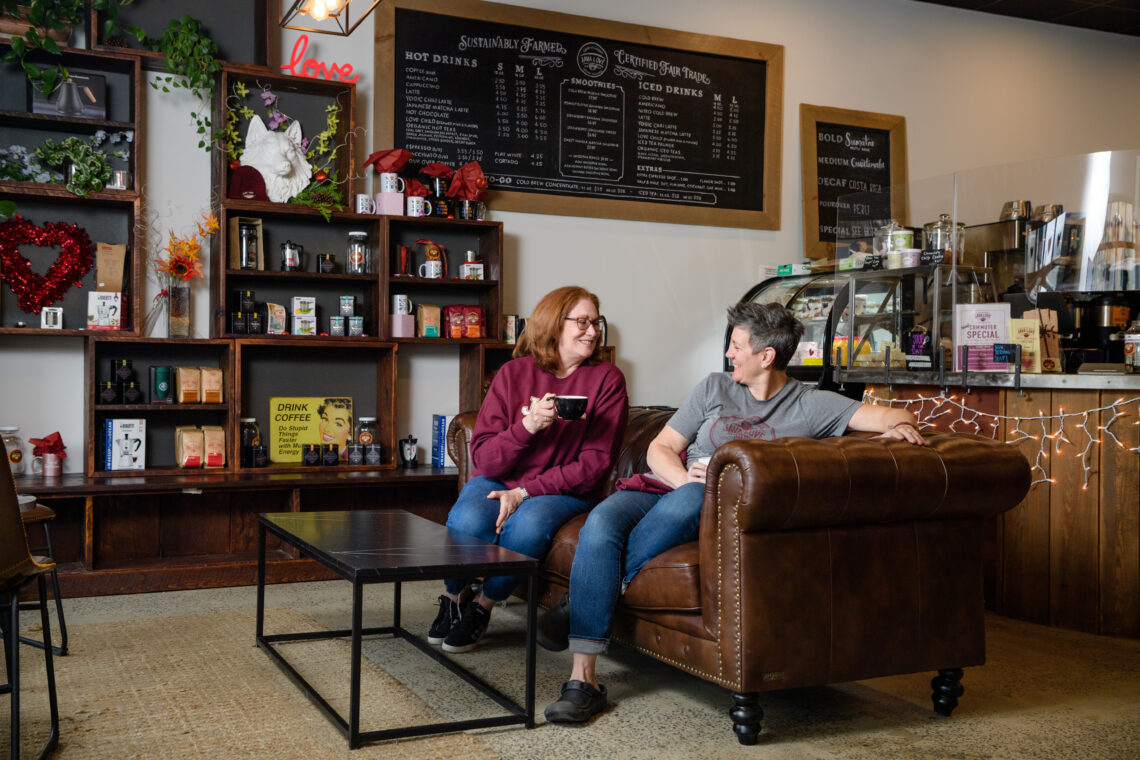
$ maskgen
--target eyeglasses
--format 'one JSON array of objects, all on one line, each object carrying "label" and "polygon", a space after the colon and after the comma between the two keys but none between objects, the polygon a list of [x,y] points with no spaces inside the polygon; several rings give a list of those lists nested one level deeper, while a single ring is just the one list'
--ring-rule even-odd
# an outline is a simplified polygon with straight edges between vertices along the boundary
[{"label": "eyeglasses", "polygon": [[596,330],[601,331],[605,324],[605,317],[600,317],[595,320],[591,320],[585,317],[567,317],[563,320],[575,322],[580,330],[585,331],[592,325]]}]

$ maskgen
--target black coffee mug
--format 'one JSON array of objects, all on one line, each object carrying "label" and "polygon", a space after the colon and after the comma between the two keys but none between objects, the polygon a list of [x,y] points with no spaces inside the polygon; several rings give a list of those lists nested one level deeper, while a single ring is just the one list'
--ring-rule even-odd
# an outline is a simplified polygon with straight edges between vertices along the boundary
[{"label": "black coffee mug", "polygon": [[588,397],[584,396],[556,396],[554,400],[555,407],[559,417],[565,420],[579,420],[584,414],[587,407]]}]

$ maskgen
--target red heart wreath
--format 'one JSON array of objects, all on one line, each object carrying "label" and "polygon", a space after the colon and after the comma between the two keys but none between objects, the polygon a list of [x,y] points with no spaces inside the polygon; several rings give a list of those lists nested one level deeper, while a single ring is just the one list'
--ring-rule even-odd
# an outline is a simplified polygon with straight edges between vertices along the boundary
[{"label": "red heart wreath", "polygon": [[[19,216],[0,224],[0,280],[6,281],[17,297],[17,303],[23,311],[36,314],[59,299],[73,285],[81,286],[83,276],[91,269],[93,261],[93,248],[88,234],[81,227],[65,223],[45,223],[41,228]],[[31,270],[31,263],[18,251],[21,244],[61,247],[60,254],[43,277]]]}]

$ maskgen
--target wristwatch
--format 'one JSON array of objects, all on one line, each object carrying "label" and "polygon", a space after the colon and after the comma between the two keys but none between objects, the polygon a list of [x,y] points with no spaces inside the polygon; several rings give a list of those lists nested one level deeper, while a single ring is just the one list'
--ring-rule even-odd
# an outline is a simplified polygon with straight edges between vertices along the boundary
[{"label": "wristwatch", "polygon": [[520,490],[523,500],[530,498],[530,495],[525,487],[520,485],[518,488]]}]

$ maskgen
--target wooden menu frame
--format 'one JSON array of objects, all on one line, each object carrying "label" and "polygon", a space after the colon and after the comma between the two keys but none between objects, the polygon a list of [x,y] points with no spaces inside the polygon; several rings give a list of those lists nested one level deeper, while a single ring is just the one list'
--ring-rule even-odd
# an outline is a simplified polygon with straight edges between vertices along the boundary
[{"label": "wooden menu frame", "polygon": [[[400,43],[395,39],[395,10],[401,9],[601,39],[726,59],[736,58],[765,63],[763,115],[762,178],[752,187],[761,194],[760,209],[719,208],[714,205],[638,201],[546,192],[522,192],[492,188],[490,205],[496,210],[775,230],[780,228],[781,190],[783,74],[784,46],[704,35],[475,0],[390,0],[376,8],[375,32],[376,88],[374,119],[378,136],[376,148],[403,147],[394,145],[396,105],[396,52]],[[750,135],[739,135],[742,140],[752,139]]]},{"label": "wooden menu frame", "polygon": [[800,126],[804,253],[806,258],[835,258],[835,242],[821,241],[820,233],[818,127],[821,123],[848,126],[854,128],[887,131],[889,141],[890,211],[892,218],[905,226],[908,217],[906,132],[905,117],[878,113],[800,104]]}]

